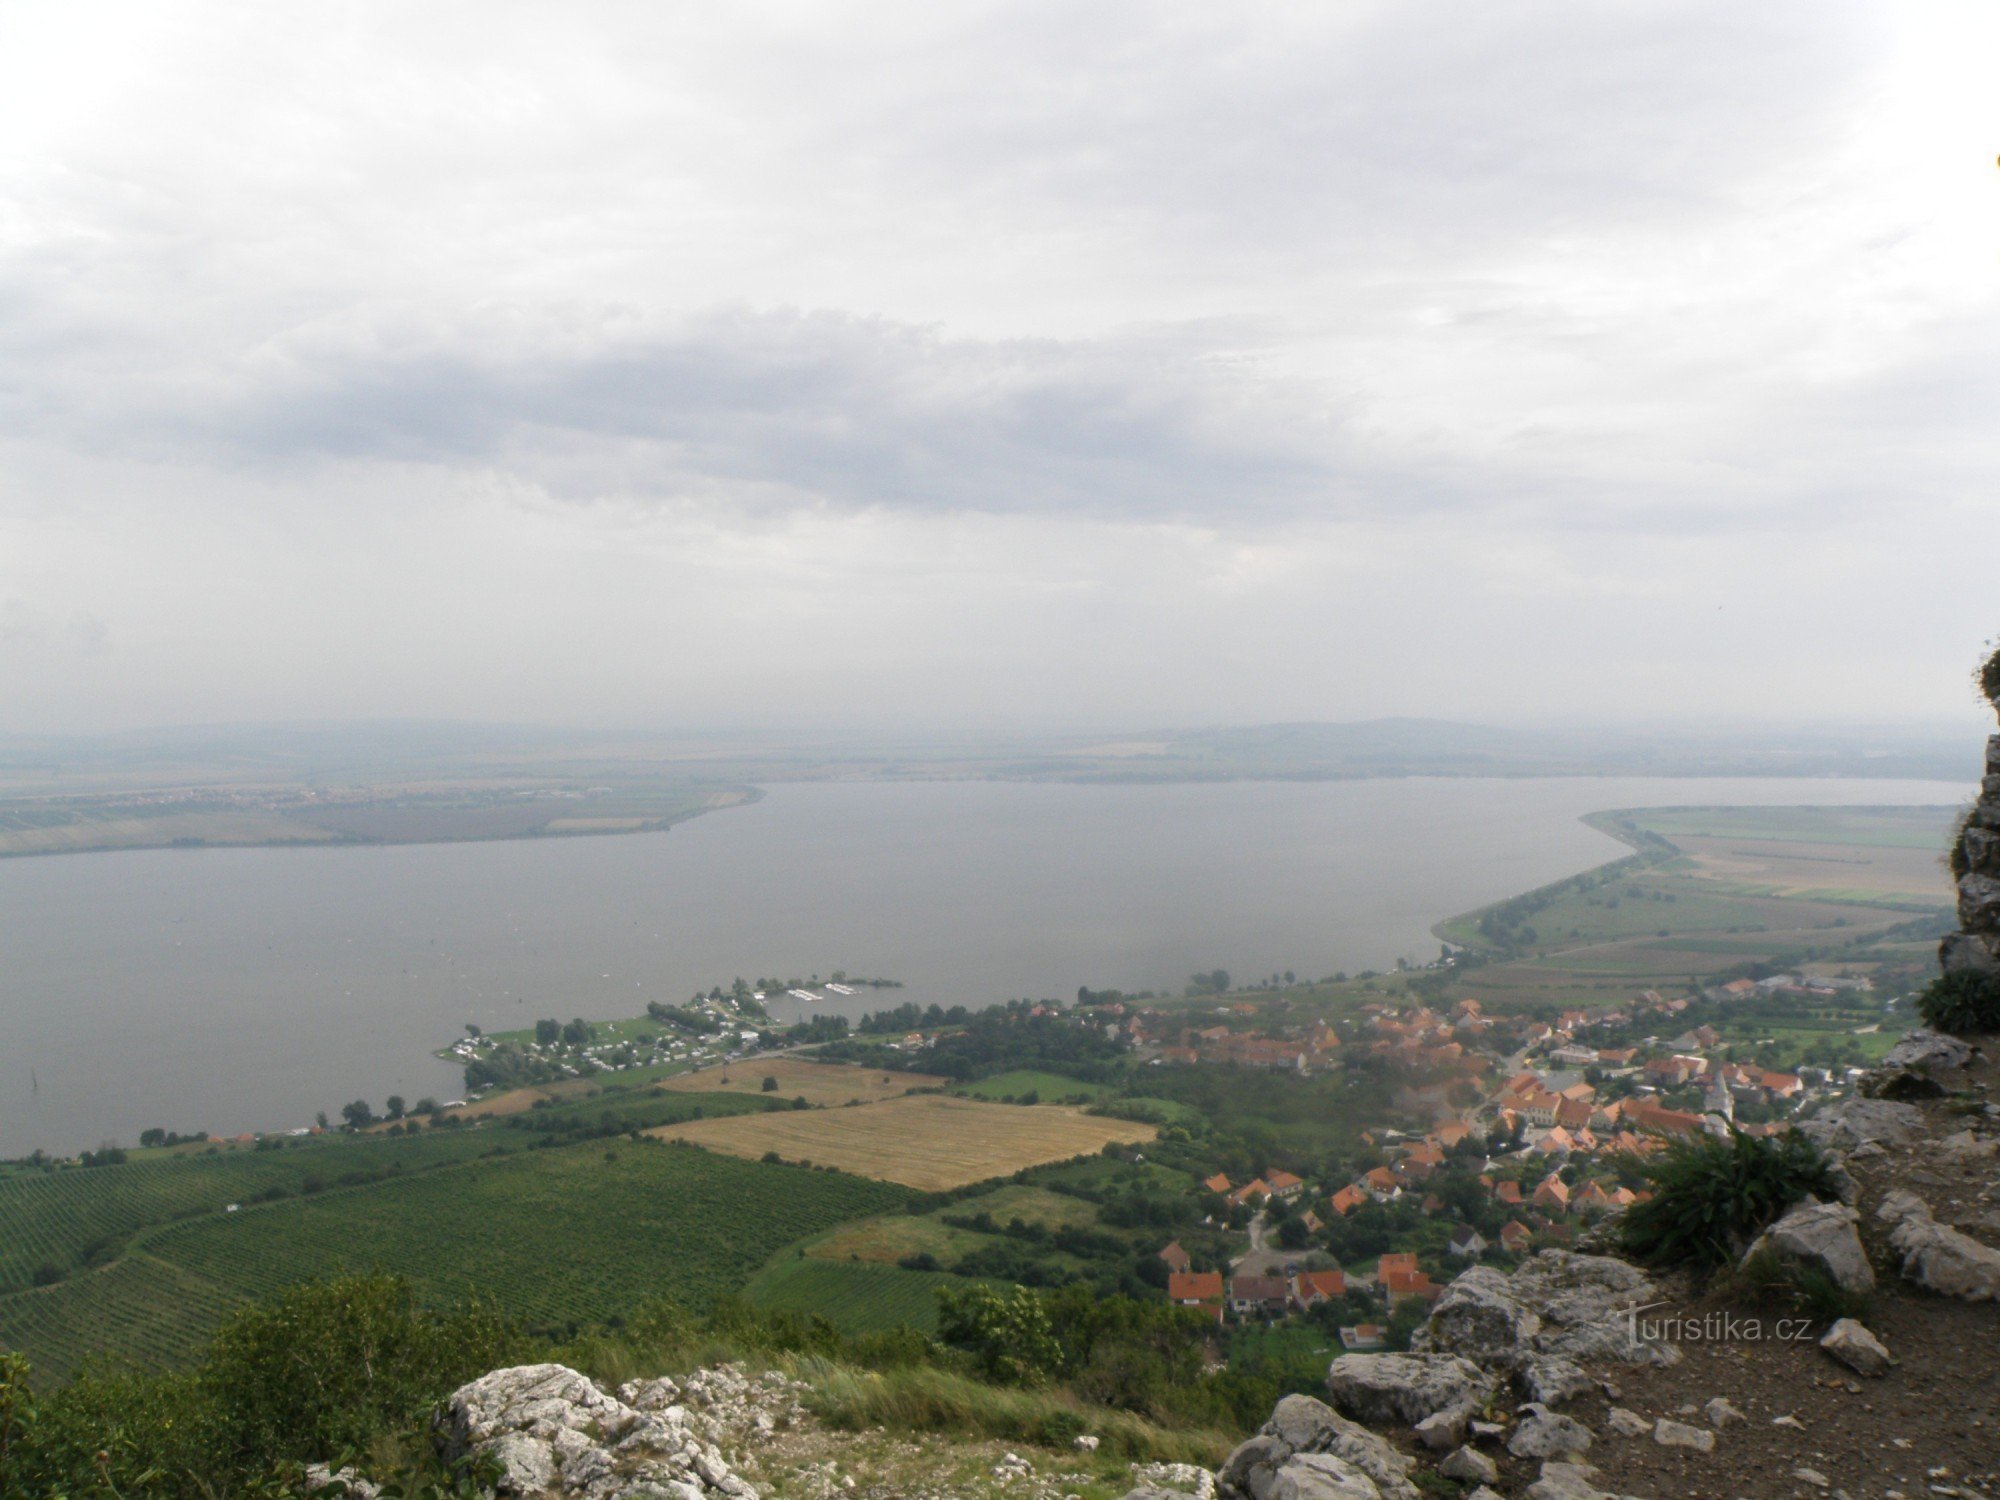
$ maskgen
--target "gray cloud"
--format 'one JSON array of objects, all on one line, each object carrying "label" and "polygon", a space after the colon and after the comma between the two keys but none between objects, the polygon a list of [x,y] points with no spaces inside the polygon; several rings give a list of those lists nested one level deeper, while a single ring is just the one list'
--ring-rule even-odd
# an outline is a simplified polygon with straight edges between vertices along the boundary
[{"label": "gray cloud", "polygon": [[662,698],[715,720],[810,702],[841,712],[1007,713],[1008,683],[1040,713],[1132,718],[1578,709],[1616,679],[1636,707],[1798,711],[1858,689],[1914,712],[1961,685],[1913,666],[1991,632],[1977,559],[2000,544],[1991,435],[2000,315],[1983,58],[2000,25],[1984,8],[1867,3],[1169,5],[1033,3],[729,9],[454,0],[323,13],[226,5],[38,12],[26,44],[0,55],[0,591],[1,703],[48,721],[338,711],[628,715]]}]

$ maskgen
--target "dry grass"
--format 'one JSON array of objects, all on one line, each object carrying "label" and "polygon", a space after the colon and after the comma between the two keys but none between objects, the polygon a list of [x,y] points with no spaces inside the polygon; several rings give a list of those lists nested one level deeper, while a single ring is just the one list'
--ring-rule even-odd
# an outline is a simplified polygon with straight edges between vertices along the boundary
[{"label": "dry grass", "polygon": [[1096,1116],[1060,1106],[1010,1106],[939,1095],[913,1095],[848,1109],[783,1111],[661,1126],[647,1133],[663,1138],[683,1140],[727,1153],[756,1158],[772,1152],[789,1161],[803,1160],[928,1191],[942,1190],[1097,1151],[1110,1142],[1130,1143],[1153,1139],[1153,1126]]},{"label": "dry grass", "polygon": [[892,1213],[847,1224],[805,1247],[807,1257],[890,1265],[913,1254],[928,1253],[950,1262],[990,1241],[986,1235],[945,1224],[939,1214],[987,1212],[1002,1226],[1014,1219],[1055,1229],[1071,1225],[1093,1226],[1097,1221],[1093,1204],[1032,1186],[1013,1185],[937,1214]]},{"label": "dry grass", "polygon": [[761,1092],[764,1077],[775,1077],[778,1081],[777,1095],[785,1100],[803,1096],[810,1105],[833,1107],[856,1101],[871,1103],[902,1096],[913,1089],[942,1086],[948,1080],[918,1073],[887,1072],[789,1057],[755,1058],[675,1076],[662,1082],[660,1088],[699,1091]]},{"label": "dry grass", "polygon": [[1952,898],[1952,882],[1936,849],[1827,844],[1677,836],[1674,841],[1693,859],[1701,876],[1733,883],[1766,886],[1789,898],[1830,890],[1878,894],[1891,899],[1925,898],[1944,903]]}]

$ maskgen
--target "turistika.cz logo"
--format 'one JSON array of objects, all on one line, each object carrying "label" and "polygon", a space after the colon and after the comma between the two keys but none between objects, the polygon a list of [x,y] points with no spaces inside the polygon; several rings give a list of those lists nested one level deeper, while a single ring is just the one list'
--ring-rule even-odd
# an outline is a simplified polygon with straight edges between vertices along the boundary
[{"label": "turistika.cz logo", "polygon": [[1655,1302],[1626,1310],[1628,1338],[1634,1343],[1722,1343],[1802,1340],[1809,1337],[1814,1324],[1807,1318],[1783,1318],[1772,1320],[1724,1311],[1712,1311],[1696,1316],[1678,1313],[1647,1317],[1650,1312],[1668,1304]]}]

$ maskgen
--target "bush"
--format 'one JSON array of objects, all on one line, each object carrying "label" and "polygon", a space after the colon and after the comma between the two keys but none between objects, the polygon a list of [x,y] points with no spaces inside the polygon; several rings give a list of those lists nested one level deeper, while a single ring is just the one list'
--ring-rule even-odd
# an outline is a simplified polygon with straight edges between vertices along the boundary
[{"label": "bush", "polygon": [[378,1437],[420,1420],[429,1407],[460,1384],[506,1362],[518,1341],[507,1322],[476,1306],[444,1315],[417,1309],[410,1284],[392,1276],[371,1275],[303,1284],[239,1314],[217,1332],[197,1375],[216,1407],[219,1445],[234,1467],[251,1471],[291,1458],[329,1460],[366,1450]]},{"label": "bush", "polygon": [[1782,1258],[1767,1249],[1750,1258],[1732,1277],[1732,1288],[1744,1303],[1765,1308],[1775,1303],[1785,1305],[1824,1326],[1844,1317],[1864,1318],[1870,1309],[1867,1295],[1849,1292],[1822,1269]]},{"label": "bush", "polygon": [[1809,1195],[1831,1198],[1838,1195],[1829,1165],[1808,1139],[1793,1131],[1782,1137],[1755,1137],[1733,1129],[1727,1137],[1704,1136],[1679,1141],[1636,1168],[1651,1184],[1655,1196],[1627,1210],[1619,1225],[1622,1247],[1636,1258],[1663,1266],[1689,1266],[1705,1271],[1733,1260],[1745,1245],[1785,1209]]},{"label": "bush", "polygon": [[1983,1034],[2000,1032],[2000,976],[1970,971],[1947,974],[1932,982],[1917,998],[1917,1009],[1925,1024],[1938,1031],[1956,1034]]},{"label": "bush", "polygon": [[2000,710],[2000,647],[1996,647],[1983,661],[1975,675],[1979,690],[1986,700]]}]

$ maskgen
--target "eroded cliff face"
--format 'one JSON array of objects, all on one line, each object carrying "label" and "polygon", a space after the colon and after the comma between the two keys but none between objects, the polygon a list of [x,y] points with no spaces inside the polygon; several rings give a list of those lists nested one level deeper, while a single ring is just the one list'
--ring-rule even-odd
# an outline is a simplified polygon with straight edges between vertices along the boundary
[{"label": "eroded cliff face", "polygon": [[1940,947],[1940,965],[1946,973],[1974,971],[2000,974],[2000,734],[1988,739],[1981,792],[1964,825],[1954,852],[1954,869],[1958,874],[1958,914],[1961,930],[1946,937]]}]

